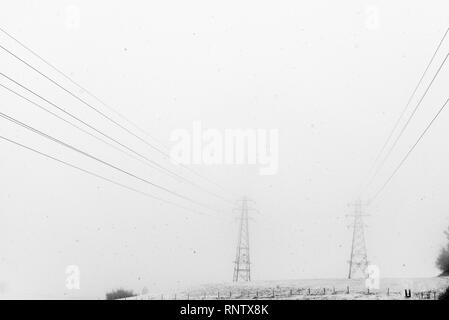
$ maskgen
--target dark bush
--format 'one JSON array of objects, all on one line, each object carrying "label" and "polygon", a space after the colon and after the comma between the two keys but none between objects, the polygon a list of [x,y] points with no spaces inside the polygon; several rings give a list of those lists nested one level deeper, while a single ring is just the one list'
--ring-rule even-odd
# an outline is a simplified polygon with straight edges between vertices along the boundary
[{"label": "dark bush", "polygon": [[449,300],[449,287],[448,287],[445,292],[444,292],[439,296],[439,300]]},{"label": "dark bush", "polygon": [[106,300],[113,300],[125,298],[130,297],[132,297],[136,295],[132,290],[126,290],[121,288],[107,293],[106,294]]},{"label": "dark bush", "polygon": [[[441,272],[440,276],[449,276],[449,243],[441,250],[436,262],[436,265]],[[449,242],[449,227],[447,232],[446,230],[445,232],[446,236]]]}]

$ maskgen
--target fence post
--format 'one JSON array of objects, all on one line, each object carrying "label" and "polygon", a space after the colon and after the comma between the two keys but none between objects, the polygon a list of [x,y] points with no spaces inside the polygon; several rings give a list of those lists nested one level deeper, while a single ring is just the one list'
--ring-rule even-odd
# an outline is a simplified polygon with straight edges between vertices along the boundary
[{"label": "fence post", "polygon": [[347,286],[347,290],[346,293],[349,294],[350,292],[349,286]]},{"label": "fence post", "polygon": [[275,296],[275,291],[273,287],[272,292],[272,298],[276,297]]},{"label": "fence post", "polygon": [[391,295],[390,294],[390,290],[391,289],[387,288],[387,296]]},{"label": "fence post", "polygon": [[232,296],[232,291],[229,291],[229,298],[233,297]]},{"label": "fence post", "polygon": [[335,287],[333,287],[333,293],[335,296],[336,292]]},{"label": "fence post", "polygon": [[405,298],[410,298],[411,296],[411,290],[409,289],[405,289]]},{"label": "fence post", "polygon": [[310,295],[311,291],[309,287],[308,290],[308,295]]},{"label": "fence post", "polygon": [[220,292],[218,289],[217,295],[217,299],[220,299]]}]

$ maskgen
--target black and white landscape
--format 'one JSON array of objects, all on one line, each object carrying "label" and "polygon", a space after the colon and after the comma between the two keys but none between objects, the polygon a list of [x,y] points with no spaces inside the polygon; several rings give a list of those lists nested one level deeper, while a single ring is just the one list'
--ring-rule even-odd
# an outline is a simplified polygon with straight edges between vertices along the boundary
[{"label": "black and white landscape", "polygon": [[0,4],[0,299],[130,299],[134,300],[333,299],[432,300],[443,298],[449,284],[449,114],[447,85],[449,80],[449,3],[443,0],[249,1],[109,1],[3,0]]}]

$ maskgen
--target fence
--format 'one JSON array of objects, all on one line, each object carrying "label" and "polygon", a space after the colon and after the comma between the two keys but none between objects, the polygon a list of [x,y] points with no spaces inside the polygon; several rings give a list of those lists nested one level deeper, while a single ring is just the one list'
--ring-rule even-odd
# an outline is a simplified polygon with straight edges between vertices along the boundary
[{"label": "fence", "polygon": [[234,288],[220,290],[196,291],[170,295],[148,295],[125,298],[124,300],[174,300],[178,299],[189,300],[231,300],[246,299],[250,300],[265,299],[318,299],[327,297],[331,299],[333,295],[335,299],[350,299],[350,295],[359,297],[363,299],[363,296],[376,296],[388,299],[388,297],[418,300],[436,300],[442,291],[440,290],[414,291],[406,290],[402,292],[388,289],[382,290],[377,290],[371,291],[368,289],[362,291],[357,289],[352,289],[348,286],[344,289],[337,289],[334,287],[310,288],[294,288],[290,287],[286,288],[250,288],[238,290]]}]

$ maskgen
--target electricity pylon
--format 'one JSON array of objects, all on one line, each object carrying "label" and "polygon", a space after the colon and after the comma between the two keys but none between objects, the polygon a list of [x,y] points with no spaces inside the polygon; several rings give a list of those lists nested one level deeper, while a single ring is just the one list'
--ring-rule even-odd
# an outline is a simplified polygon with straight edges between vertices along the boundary
[{"label": "electricity pylon", "polygon": [[239,227],[237,247],[234,269],[233,282],[245,281],[251,281],[250,266],[249,234],[248,215],[249,208],[248,207],[248,198],[244,198],[240,201],[241,205],[239,209],[240,211]]},{"label": "electricity pylon", "polygon": [[354,215],[350,215],[354,217],[352,228],[353,228],[353,233],[351,249],[351,253],[349,263],[349,272],[348,279],[359,278],[365,278],[368,265],[367,253],[365,239],[363,218],[362,209],[362,203],[360,199],[359,199],[353,204],[354,208]]}]

